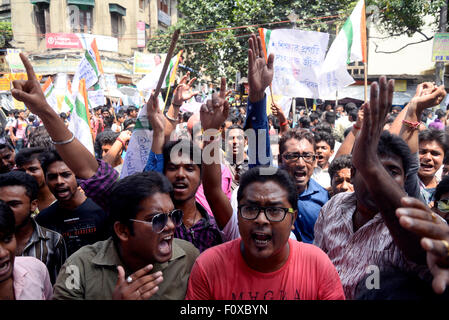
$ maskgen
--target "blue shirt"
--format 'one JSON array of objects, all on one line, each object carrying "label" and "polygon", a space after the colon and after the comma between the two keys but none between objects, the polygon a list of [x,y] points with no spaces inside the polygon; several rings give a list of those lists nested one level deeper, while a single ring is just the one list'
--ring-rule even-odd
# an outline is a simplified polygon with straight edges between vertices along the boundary
[{"label": "blue shirt", "polygon": [[249,169],[262,165],[272,165],[268,120],[266,110],[266,95],[264,98],[257,102],[253,103],[248,100],[247,115],[244,126],[244,130],[251,128],[255,130],[255,142],[253,137],[249,136],[248,139],[248,147]]},{"label": "blue shirt", "polygon": [[311,178],[308,183],[308,187],[302,194],[298,196],[298,216],[294,224],[295,228],[294,233],[298,240],[301,240],[306,243],[313,243],[314,237],[314,226],[322,206],[329,200],[329,195],[327,191]]}]

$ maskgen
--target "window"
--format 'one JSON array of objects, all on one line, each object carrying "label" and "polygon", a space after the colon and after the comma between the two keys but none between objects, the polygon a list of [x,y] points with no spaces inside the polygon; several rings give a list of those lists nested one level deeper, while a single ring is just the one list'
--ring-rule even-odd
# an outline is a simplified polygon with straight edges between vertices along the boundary
[{"label": "window", "polygon": [[144,9],[145,7],[145,0],[139,0],[139,7],[140,9]]},{"label": "window", "polygon": [[50,25],[49,6],[47,5],[34,5],[34,20],[38,37],[43,38],[47,32],[50,32]]},{"label": "window", "polygon": [[111,13],[111,24],[112,36],[118,38],[121,36],[122,28],[122,16],[116,13]]},{"label": "window", "polygon": [[91,7],[87,6],[79,7],[75,5],[69,6],[69,11],[71,28],[72,32],[77,33],[92,33],[93,21],[93,11]]},{"label": "window", "polygon": [[169,13],[168,6],[168,1],[170,0],[160,0],[158,1],[159,3],[159,10],[160,10],[167,14]]}]

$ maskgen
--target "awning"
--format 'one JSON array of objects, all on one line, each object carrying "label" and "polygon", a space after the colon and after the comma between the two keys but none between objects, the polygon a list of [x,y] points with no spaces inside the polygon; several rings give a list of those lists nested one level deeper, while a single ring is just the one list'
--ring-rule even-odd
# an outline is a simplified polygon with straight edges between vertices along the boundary
[{"label": "awning", "polygon": [[31,4],[35,5],[42,4],[50,4],[50,0],[30,0]]},{"label": "awning", "polygon": [[67,0],[67,5],[90,6],[95,6],[95,0]]},{"label": "awning", "polygon": [[115,13],[120,15],[122,16],[126,16],[126,8],[123,7],[118,4],[112,3],[110,4],[109,5],[109,10],[111,13]]}]

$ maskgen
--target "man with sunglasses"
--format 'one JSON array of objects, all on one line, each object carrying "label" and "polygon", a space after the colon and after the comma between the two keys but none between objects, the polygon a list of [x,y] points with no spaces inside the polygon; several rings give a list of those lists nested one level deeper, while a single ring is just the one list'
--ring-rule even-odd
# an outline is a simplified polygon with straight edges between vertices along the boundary
[{"label": "man with sunglasses", "polygon": [[84,247],[68,258],[61,270],[54,288],[54,299],[119,300],[161,300],[184,299],[191,269],[199,252],[191,243],[174,237],[175,229],[181,224],[183,212],[175,207],[170,197],[173,187],[166,177],[157,172],[145,172],[129,176],[116,183],[111,192],[110,207],[110,215],[113,231],[111,238]]},{"label": "man with sunglasses", "polygon": [[286,170],[295,182],[298,195],[298,216],[295,222],[295,226],[294,233],[298,240],[308,243],[312,243],[314,239],[314,226],[322,206],[329,200],[329,193],[313,179],[311,177],[316,166],[315,143],[314,137],[312,133],[308,131],[300,129],[292,129],[284,134],[279,141],[280,167]]},{"label": "man with sunglasses", "polygon": [[214,247],[206,251],[196,260],[190,276],[186,299],[191,300],[330,300],[345,299],[338,274],[327,256],[317,247],[288,238],[297,214],[297,193],[295,184],[284,170],[278,169],[271,175],[264,174],[262,167],[256,167],[246,172],[241,178],[238,193],[238,224],[241,237]]}]

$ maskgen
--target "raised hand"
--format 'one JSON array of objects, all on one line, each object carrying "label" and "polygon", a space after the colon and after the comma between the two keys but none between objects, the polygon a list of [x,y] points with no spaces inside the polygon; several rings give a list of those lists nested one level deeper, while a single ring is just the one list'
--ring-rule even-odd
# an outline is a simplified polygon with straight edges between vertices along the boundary
[{"label": "raised hand", "polygon": [[273,78],[274,72],[273,64],[274,62],[274,55],[272,54],[269,55],[267,61],[265,58],[260,37],[256,37],[253,33],[249,40],[248,61],[249,61],[248,72],[249,98],[251,102],[256,102],[261,100],[264,96],[264,92],[267,87],[271,84]]},{"label": "raised hand", "polygon": [[174,92],[173,99],[173,105],[177,106],[181,106],[183,102],[188,100],[200,93],[197,91],[193,92],[192,90],[192,86],[194,82],[197,78],[195,77],[193,78],[189,81],[190,72],[187,72],[187,73],[181,80]]},{"label": "raised hand", "polygon": [[406,197],[401,199],[402,207],[396,210],[396,214],[402,227],[422,237],[421,242],[421,246],[427,253],[427,265],[434,278],[432,284],[434,291],[438,294],[442,294],[449,284],[449,226],[443,221],[424,204],[415,198]]},{"label": "raised hand", "polygon": [[429,82],[425,82],[418,85],[415,96],[413,97],[411,102],[415,104],[419,112],[422,112],[424,109],[431,108],[440,104],[446,96],[446,92],[444,86],[436,87],[433,83]]},{"label": "raised hand", "polygon": [[227,118],[229,114],[230,105],[226,98],[226,79],[222,77],[221,82],[220,93],[214,93],[211,100],[207,100],[206,104],[202,104],[200,111],[200,119],[203,130],[215,129],[219,130],[221,126]]},{"label": "raised hand", "polygon": [[147,113],[148,119],[155,133],[164,133],[164,131],[166,123],[166,119],[159,107],[159,105],[157,97],[152,93],[147,103]]},{"label": "raised hand", "polygon": [[29,108],[32,113],[39,115],[39,113],[46,109],[46,107],[51,108],[46,101],[44,94],[34,72],[34,70],[30,62],[24,54],[20,52],[20,57],[25,67],[28,76],[28,80],[17,80],[13,81],[13,85],[14,89],[11,90],[11,93],[15,99],[24,103]]},{"label": "raised hand", "polygon": [[[152,264],[145,267],[137,271],[125,280],[125,272],[122,266],[117,266],[118,272],[118,279],[112,296],[113,300],[147,300],[153,296],[157,292],[159,288],[157,285],[163,281],[162,272],[157,272],[153,274],[148,274],[153,268]],[[126,281],[130,277],[131,282]]]},{"label": "raised hand", "polygon": [[271,110],[273,115],[278,119],[281,124],[286,122],[287,119],[286,118],[282,110],[276,103],[272,102]]},{"label": "raised hand", "polygon": [[379,85],[375,81],[371,86],[370,101],[362,106],[364,113],[362,129],[355,142],[352,161],[355,168],[357,169],[364,168],[369,160],[377,159],[377,148],[381,134],[383,131],[385,117],[391,108],[392,104],[394,89],[394,80],[390,80],[387,85],[386,77],[381,77],[379,80]]}]

